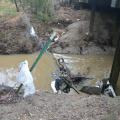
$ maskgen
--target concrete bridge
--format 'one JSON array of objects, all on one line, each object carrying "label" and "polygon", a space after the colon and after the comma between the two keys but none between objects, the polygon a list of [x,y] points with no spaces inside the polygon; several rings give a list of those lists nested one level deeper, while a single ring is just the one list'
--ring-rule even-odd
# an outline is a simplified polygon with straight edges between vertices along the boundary
[{"label": "concrete bridge", "polygon": [[108,7],[115,8],[120,8],[120,0],[54,0],[60,3],[61,4],[69,4],[67,5],[71,4],[75,4],[73,5],[80,4],[88,4],[90,7],[93,3],[94,4],[98,7],[106,7],[110,8]]}]

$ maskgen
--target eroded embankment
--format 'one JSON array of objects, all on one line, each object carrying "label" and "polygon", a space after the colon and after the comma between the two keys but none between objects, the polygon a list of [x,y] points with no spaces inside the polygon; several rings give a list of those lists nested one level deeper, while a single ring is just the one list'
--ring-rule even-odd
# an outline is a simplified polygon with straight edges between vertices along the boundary
[{"label": "eroded embankment", "polygon": [[32,40],[32,39],[28,33],[27,32],[27,26],[26,22],[27,23],[25,19],[25,14],[21,13],[20,12],[17,16],[13,17],[6,17],[2,22],[2,20],[1,18],[0,25],[0,54],[7,54],[24,53],[30,53],[34,51],[35,51],[37,43],[35,42],[37,41]]},{"label": "eroded embankment", "polygon": [[[77,11],[67,7],[61,7],[60,9],[56,11],[55,18],[53,21],[46,23],[42,23],[37,20],[33,17],[30,18],[32,19],[26,18],[26,14],[20,13],[15,17],[7,19],[0,20],[0,52],[1,54],[22,53],[31,53],[40,49],[42,43],[45,43],[45,41],[53,30],[57,30],[59,34],[63,33],[58,42],[53,45],[49,50],[52,52],[61,53],[84,54],[109,54],[114,52],[114,48],[113,47],[116,43],[113,38],[115,31],[114,27],[115,23],[115,16],[111,14],[105,13],[100,13],[96,12],[95,22],[94,29],[94,35],[93,39],[89,40],[89,30],[90,14],[90,10],[79,10]],[[29,30],[29,25],[31,21],[31,26],[32,24],[35,29],[36,33],[38,36],[38,38],[36,42],[33,38],[31,38],[28,32]]]},{"label": "eroded embankment", "polygon": [[[69,8],[60,8],[60,9],[57,13],[58,19],[60,19],[64,21],[71,21],[71,25],[70,23],[65,29],[65,31],[64,33],[60,38],[59,42],[50,49],[50,51],[58,53],[64,53],[83,54],[109,54],[114,52],[114,49],[113,49],[116,43],[116,41],[112,38],[114,38],[115,28],[115,18],[114,14],[96,12],[94,27],[93,34],[94,35],[92,39],[89,39],[89,33],[90,15],[90,10],[80,10],[76,11]],[[60,22],[59,25],[61,24]]]}]

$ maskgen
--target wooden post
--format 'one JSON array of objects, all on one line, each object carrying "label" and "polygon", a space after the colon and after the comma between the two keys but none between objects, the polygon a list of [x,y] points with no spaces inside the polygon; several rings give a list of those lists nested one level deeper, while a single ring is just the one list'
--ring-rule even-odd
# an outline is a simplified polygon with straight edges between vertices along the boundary
[{"label": "wooden post", "polygon": [[120,23],[119,19],[120,20],[119,14],[117,15],[116,26],[116,31],[115,40],[116,38],[118,42],[117,43],[116,49],[115,53],[112,67],[110,77],[110,82],[114,89],[115,91],[117,83],[119,75],[120,69],[120,34],[119,36],[120,32],[119,29]]},{"label": "wooden post", "polygon": [[95,0],[91,0],[91,8],[92,6],[91,11],[90,21],[89,30],[89,39],[90,41],[93,37],[94,24],[95,18],[95,12],[96,4]]}]

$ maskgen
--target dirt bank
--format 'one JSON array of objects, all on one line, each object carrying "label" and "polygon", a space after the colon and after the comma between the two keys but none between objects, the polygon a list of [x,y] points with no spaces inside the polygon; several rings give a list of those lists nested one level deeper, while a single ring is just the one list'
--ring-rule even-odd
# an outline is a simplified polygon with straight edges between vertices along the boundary
[{"label": "dirt bank", "polygon": [[[58,43],[54,45],[55,46],[50,49],[51,52],[62,53],[83,54],[108,54],[113,53],[114,49],[113,47],[116,43],[116,41],[113,41],[114,29],[115,17],[114,15],[110,15],[107,13],[96,13],[94,29],[94,37],[93,39],[89,41],[88,39],[89,29],[90,11],[88,10],[75,10],[69,7],[62,7],[56,11],[55,18],[53,21],[46,23],[42,23],[40,22],[32,16],[31,18],[31,14],[27,19],[24,13],[20,13],[16,16],[12,17],[1,17],[0,22],[0,54],[4,54],[23,53],[31,53],[36,51],[40,49],[41,47],[41,43],[44,43],[47,38],[52,31],[57,29],[57,31],[64,32],[64,33],[61,37]],[[38,34],[38,39],[36,40],[33,39],[28,32],[30,21],[31,23],[35,29],[37,36]],[[29,19],[30,16],[31,19]]]},{"label": "dirt bank", "polygon": [[[109,54],[114,53],[114,47],[116,43],[116,41],[113,41],[114,29],[115,20],[115,16],[112,14],[104,13],[100,13],[96,12],[95,22],[94,27],[94,35],[93,39],[89,40],[89,31],[90,15],[90,11],[88,10],[80,10],[76,11],[71,9],[72,8],[61,8],[57,13],[58,19],[62,19],[64,21],[71,21],[71,24],[67,25],[69,26],[65,28],[65,33],[61,37],[58,43],[59,44],[54,45],[54,48],[51,49],[52,52],[60,53],[64,53],[83,54]],[[60,26],[60,23],[59,24]]]},{"label": "dirt bank", "polygon": [[[105,33],[103,30],[104,33],[98,34],[95,30],[95,36],[93,40],[89,41],[88,39],[89,25],[89,21],[81,21],[73,23],[66,28],[66,31],[64,35],[60,38],[58,43],[53,46],[55,47],[51,47],[50,51],[57,53],[61,53],[68,54],[66,53],[79,54],[113,54],[114,52],[114,47],[113,47],[108,43],[109,41],[109,36],[106,31]],[[99,30],[102,31],[102,29]],[[101,37],[99,36],[102,35]],[[101,38],[102,37],[104,38]]]},{"label": "dirt bank", "polygon": [[65,94],[59,95],[55,95],[51,93],[45,92],[36,93],[38,94],[23,100],[18,103],[12,104],[0,105],[0,119],[3,120],[48,120],[119,120],[120,118],[120,105],[119,101],[120,99],[119,97],[114,99],[103,96],[91,96],[83,95],[85,96],[71,95],[63,95]]}]

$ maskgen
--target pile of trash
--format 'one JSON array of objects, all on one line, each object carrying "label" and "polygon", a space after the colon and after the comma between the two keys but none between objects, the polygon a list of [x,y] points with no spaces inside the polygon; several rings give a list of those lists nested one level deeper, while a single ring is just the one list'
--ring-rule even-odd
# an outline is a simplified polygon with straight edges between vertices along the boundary
[{"label": "pile of trash", "polygon": [[86,82],[95,78],[91,78],[80,75],[72,75],[71,73],[67,67],[65,63],[63,58],[59,58],[57,61],[57,64],[59,69],[57,69],[55,73],[52,74],[53,80],[51,83],[51,87],[54,93],[56,94],[60,94],[61,92],[68,93],[70,92],[70,89],[74,89],[75,92],[79,94],[81,93],[79,92],[83,92],[87,94],[94,95],[99,95],[103,94],[107,96],[114,97],[116,97],[116,94],[112,86],[109,81],[109,79],[104,79],[100,81],[97,81],[96,86],[92,86],[88,85],[86,87],[85,82]]}]

